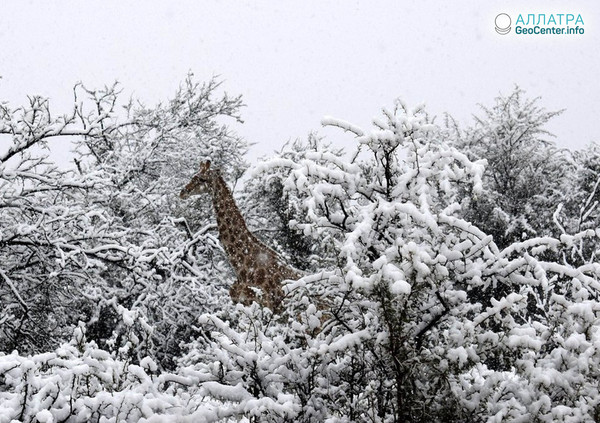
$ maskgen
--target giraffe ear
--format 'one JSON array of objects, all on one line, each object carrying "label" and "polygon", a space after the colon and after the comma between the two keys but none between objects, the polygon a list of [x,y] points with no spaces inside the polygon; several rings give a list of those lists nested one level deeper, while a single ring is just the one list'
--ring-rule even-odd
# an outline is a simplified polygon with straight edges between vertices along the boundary
[{"label": "giraffe ear", "polygon": [[209,170],[211,164],[210,160],[206,160],[208,161],[201,162],[200,165],[200,172],[205,172]]}]

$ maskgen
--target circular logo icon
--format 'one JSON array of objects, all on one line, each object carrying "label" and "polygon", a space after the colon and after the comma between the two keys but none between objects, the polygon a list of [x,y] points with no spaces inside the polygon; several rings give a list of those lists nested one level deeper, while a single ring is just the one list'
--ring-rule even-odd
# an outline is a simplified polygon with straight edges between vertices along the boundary
[{"label": "circular logo icon", "polygon": [[498,34],[505,35],[509,33],[511,29],[511,19],[509,15],[505,13],[501,13],[496,16],[495,21],[495,29]]}]

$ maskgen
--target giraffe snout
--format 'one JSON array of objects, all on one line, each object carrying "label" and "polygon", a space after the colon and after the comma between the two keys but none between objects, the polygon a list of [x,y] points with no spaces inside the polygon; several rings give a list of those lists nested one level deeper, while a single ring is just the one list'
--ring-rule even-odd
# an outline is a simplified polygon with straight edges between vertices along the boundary
[{"label": "giraffe snout", "polygon": [[189,198],[190,194],[185,188],[181,190],[179,194],[180,199],[185,199]]}]

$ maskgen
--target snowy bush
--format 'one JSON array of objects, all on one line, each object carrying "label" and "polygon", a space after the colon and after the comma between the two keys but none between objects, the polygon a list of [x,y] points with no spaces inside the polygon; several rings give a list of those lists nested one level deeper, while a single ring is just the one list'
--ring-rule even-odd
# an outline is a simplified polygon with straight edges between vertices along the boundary
[{"label": "snowy bush", "polygon": [[[180,344],[192,335],[189,323],[200,313],[227,308],[226,288],[231,275],[221,253],[209,216],[209,206],[198,202],[191,207],[182,206],[176,196],[182,184],[193,173],[201,157],[211,157],[222,163],[225,173],[235,180],[243,170],[246,143],[233,134],[221,120],[228,117],[235,119],[242,100],[224,95],[216,99],[219,83],[197,84],[190,75],[171,101],[151,109],[132,102],[125,105],[125,113],[118,113],[120,99],[115,85],[94,92],[77,85],[74,107],[70,114],[56,117],[51,111],[48,100],[32,96],[29,105],[13,109],[3,103],[0,109],[0,135],[8,141],[0,153],[0,298],[0,351],[9,352],[16,348],[23,353],[49,351],[68,339],[78,321],[85,321],[89,336],[103,348],[117,349],[126,330],[118,316],[121,308],[141,313],[153,328],[145,344],[131,354],[141,357],[149,354],[163,366],[172,367]],[[63,171],[53,164],[49,152],[49,144],[55,138],[75,145],[72,168]]]},{"label": "snowy bush", "polygon": [[[322,122],[352,135],[357,146],[346,155],[312,134],[306,144],[296,141],[254,167],[240,202],[248,210],[249,224],[307,273],[286,285],[283,310],[277,314],[258,305],[232,305],[226,290],[234,280],[219,245],[209,203],[202,197],[184,204],[174,197],[201,159],[210,158],[230,181],[236,181],[247,166],[243,158],[247,144],[221,123],[224,118],[239,119],[240,98],[215,97],[218,83],[196,84],[190,76],[172,100],[152,108],[126,103],[124,117],[115,112],[119,97],[113,86],[96,92],[79,88],[73,114],[54,118],[45,100],[34,97],[26,108],[1,107],[0,132],[12,140],[0,155],[0,422],[186,422],[270,421],[381,422],[486,421],[591,422],[600,419],[600,352],[599,316],[600,265],[597,261],[597,156],[593,146],[570,160],[536,137],[544,133],[541,127],[552,115],[521,99],[520,90],[488,112],[466,136],[485,140],[479,145],[463,144],[433,123],[422,107],[410,108],[398,100],[368,132],[340,119],[325,118]],[[58,170],[45,151],[49,138],[69,136],[77,146],[73,170]],[[504,178],[514,182],[512,192],[497,185],[501,167],[512,159],[519,167]],[[486,201],[499,198],[496,220],[485,226]],[[501,150],[517,138],[529,154]],[[527,175],[535,175],[535,186],[526,187]],[[570,172],[558,172],[564,159]]]},{"label": "snowy bush", "polygon": [[[499,249],[492,238],[462,218],[461,200],[466,189],[475,197],[483,191],[484,162],[472,163],[466,156],[444,142],[444,133],[430,123],[420,109],[411,110],[399,102],[394,112],[384,111],[385,121],[374,121],[376,129],[370,134],[346,122],[326,118],[324,122],[355,134],[359,146],[351,162],[315,150],[298,162],[278,158],[259,166],[268,173],[271,168],[289,169],[285,187],[304,202],[307,219],[294,225],[316,239],[335,239],[342,279],[329,301],[330,321],[316,337],[334,334],[330,341],[334,345],[352,335],[351,351],[364,348],[359,368],[370,370],[361,377],[363,395],[378,387],[371,401],[355,402],[340,415],[373,421],[421,421],[485,419],[550,421],[594,418],[598,401],[594,338],[597,312],[598,265],[590,261],[578,266],[557,258],[574,255],[583,241],[598,238],[594,230],[555,238],[535,238]],[[574,362],[582,369],[573,372]],[[354,356],[347,349],[344,356]]]},{"label": "snowy bush", "polygon": [[488,234],[493,235],[497,245],[503,248],[526,237],[553,235],[560,233],[552,219],[559,204],[567,202],[571,192],[568,186],[576,169],[568,151],[559,149],[552,140],[553,136],[544,126],[563,111],[548,111],[539,105],[540,98],[529,99],[521,88],[516,87],[509,95],[501,95],[496,98],[492,107],[481,106],[481,116],[476,116],[474,125],[462,131],[455,124],[452,138],[453,144],[472,159],[485,159],[487,164],[484,174],[484,191],[474,198],[466,191],[465,196],[469,201],[464,204],[464,213],[466,218]]},{"label": "snowy bush", "polygon": [[266,410],[274,410],[283,416],[293,412],[294,404],[290,404],[290,398],[280,394],[276,399],[265,398],[258,400],[241,386],[226,384],[213,378],[211,374],[184,368],[178,374],[160,373],[157,364],[150,358],[143,358],[138,365],[117,358],[92,342],[86,342],[84,326],[75,329],[73,340],[52,352],[25,357],[16,354],[0,355],[0,422],[22,421],[27,422],[123,422],[198,422],[225,421],[247,415],[260,415]]}]

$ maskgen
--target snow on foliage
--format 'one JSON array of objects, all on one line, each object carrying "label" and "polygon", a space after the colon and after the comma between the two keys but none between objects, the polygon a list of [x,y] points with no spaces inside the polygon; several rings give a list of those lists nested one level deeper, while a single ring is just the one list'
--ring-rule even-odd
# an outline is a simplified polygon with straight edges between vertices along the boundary
[{"label": "snow on foliage", "polygon": [[127,360],[121,360],[101,349],[94,342],[86,342],[84,329],[82,325],[76,330],[72,341],[57,348],[54,352],[25,357],[14,354],[0,356],[0,422],[22,421],[53,422],[63,421],[74,422],[88,422],[92,421],[115,422],[127,421],[138,422],[201,422],[222,421],[229,417],[256,414],[265,409],[273,409],[284,415],[293,412],[294,406],[289,396],[280,395],[275,399],[265,398],[257,399],[240,385],[234,386],[220,383],[210,374],[183,368],[179,374],[158,373],[156,365],[149,357],[137,365]]},{"label": "snow on foliage", "polygon": [[[594,416],[598,402],[594,337],[597,320],[598,265],[592,262],[574,266],[560,259],[578,247],[578,239],[598,239],[594,231],[571,236],[535,238],[500,249],[492,238],[461,217],[463,191],[477,197],[483,190],[484,162],[472,163],[466,156],[443,141],[445,134],[429,122],[421,109],[411,110],[399,102],[393,112],[384,111],[385,121],[375,121],[375,129],[370,133],[328,117],[325,122],[355,134],[359,146],[350,164],[319,151],[298,162],[277,159],[260,164],[260,170],[285,167],[290,170],[284,186],[304,201],[307,221],[294,223],[306,233],[318,239],[327,233],[336,243],[343,281],[338,288],[344,299],[355,297],[345,316],[333,315],[344,329],[339,336],[371,329],[370,339],[361,336],[360,346],[370,345],[383,360],[369,366],[386,375],[374,403],[381,409],[380,419],[432,421],[445,418],[462,419],[489,416],[545,421]],[[561,383],[538,383],[553,373]],[[348,325],[349,317],[366,321],[355,326]],[[584,370],[573,371],[569,356]],[[338,300],[332,310],[345,310]],[[361,300],[370,304],[360,309]],[[507,381],[516,385],[507,389]]]},{"label": "snow on foliage", "polygon": [[[149,109],[138,104],[125,104],[125,115],[116,112],[120,104],[116,86],[93,92],[77,85],[73,113],[55,118],[46,100],[34,96],[28,105],[13,110],[4,104],[0,109],[0,135],[10,138],[7,148],[0,152],[0,246],[0,305],[0,350],[28,353],[47,351],[67,340],[80,319],[88,324],[88,336],[104,348],[118,348],[124,333],[130,330],[131,318],[124,309],[145,316],[148,328],[138,327],[145,340],[132,354],[141,357],[151,350],[162,365],[173,367],[173,353],[190,334],[189,321],[200,313],[224,308],[227,268],[223,261],[206,205],[188,208],[177,201],[176,194],[204,154],[224,163],[224,173],[235,179],[243,171],[246,143],[234,135],[220,120],[229,117],[235,119],[242,100],[225,95],[215,99],[220,85],[214,81],[200,85],[190,75],[171,101]],[[74,143],[73,169],[60,170],[50,160],[46,142],[54,136]]]},{"label": "snow on foliage", "polygon": [[487,163],[484,176],[486,190],[478,196],[471,198],[465,209],[465,217],[493,236],[499,246],[504,247],[522,239],[524,233],[529,237],[551,235],[557,235],[556,227],[551,218],[560,204],[569,202],[570,191],[568,187],[570,176],[574,169],[574,163],[567,151],[559,149],[551,140],[553,136],[543,126],[562,111],[550,112],[539,105],[540,98],[529,99],[521,88],[517,87],[508,95],[501,95],[496,98],[492,107],[481,106],[481,116],[476,116],[474,125],[463,131],[456,129],[453,139],[454,144],[472,159],[485,159]]},{"label": "snow on foliage", "polygon": [[[190,207],[173,198],[183,180],[194,172],[197,159],[208,158],[219,164],[230,181],[240,177],[246,144],[215,118],[237,117],[239,98],[214,98],[218,83],[199,85],[189,78],[172,101],[152,109],[128,105],[125,123],[113,110],[117,100],[115,89],[85,93],[92,98],[90,111],[78,104],[72,117],[53,119],[44,100],[33,99],[31,105],[14,111],[3,105],[0,133],[12,135],[13,144],[0,154],[2,195],[0,287],[0,422],[115,421],[175,422],[260,421],[271,422],[595,421],[600,413],[599,263],[595,260],[599,231],[593,228],[595,196],[593,147],[578,159],[581,192],[553,196],[566,202],[551,213],[555,228],[527,238],[472,223],[478,200],[506,194],[506,205],[519,193],[501,192],[493,185],[485,150],[476,150],[479,158],[431,120],[422,107],[412,108],[399,101],[367,130],[329,116],[322,121],[354,137],[357,146],[345,155],[311,133],[306,143],[296,142],[256,165],[241,197],[250,223],[286,256],[306,270],[305,276],[285,286],[284,310],[279,315],[257,305],[232,305],[225,290],[234,281],[219,247],[208,201],[200,197]],[[550,116],[519,100],[520,92],[509,100],[508,117],[494,107],[490,125],[480,119],[479,128],[485,136],[506,134],[505,129],[533,128],[534,136]],[[44,153],[36,156],[30,148],[57,134],[75,137],[79,149],[75,171],[59,171]],[[527,208],[527,213],[505,213],[507,228],[516,227],[536,214]],[[485,132],[491,125],[503,131]]]}]

